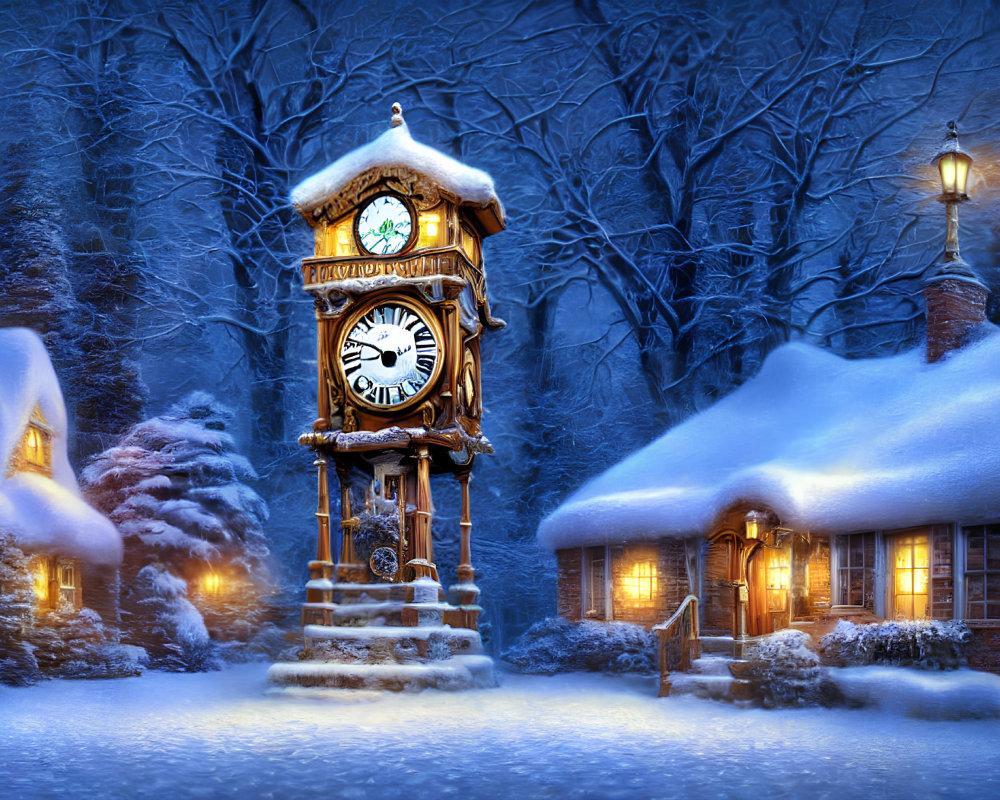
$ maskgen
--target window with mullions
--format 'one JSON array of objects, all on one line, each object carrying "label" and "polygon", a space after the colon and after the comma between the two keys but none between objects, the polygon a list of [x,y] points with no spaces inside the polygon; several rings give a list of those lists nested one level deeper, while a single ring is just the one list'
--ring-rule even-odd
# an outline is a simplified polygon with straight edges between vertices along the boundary
[{"label": "window with mullions", "polygon": [[607,552],[604,546],[586,548],[584,566],[586,576],[584,606],[584,617],[603,620],[606,616],[606,602],[607,598],[606,587],[606,556]]},{"label": "window with mullions", "polygon": [[864,606],[870,610],[873,608],[874,587],[875,535],[871,532],[838,536],[836,540],[838,567],[839,590],[837,604],[842,605]]},{"label": "window with mullions", "polygon": [[965,618],[972,620],[1000,620],[1000,525],[964,527],[966,546],[965,591],[966,601]]}]

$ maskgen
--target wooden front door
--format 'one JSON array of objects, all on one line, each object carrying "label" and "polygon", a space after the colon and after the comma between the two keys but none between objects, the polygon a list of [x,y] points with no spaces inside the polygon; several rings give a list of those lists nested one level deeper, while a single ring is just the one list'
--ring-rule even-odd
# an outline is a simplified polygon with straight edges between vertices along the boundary
[{"label": "wooden front door", "polygon": [[752,556],[748,568],[748,582],[749,600],[747,626],[747,633],[751,636],[764,635],[788,626],[790,619],[790,610],[791,548],[787,545],[780,547],[759,547]]}]

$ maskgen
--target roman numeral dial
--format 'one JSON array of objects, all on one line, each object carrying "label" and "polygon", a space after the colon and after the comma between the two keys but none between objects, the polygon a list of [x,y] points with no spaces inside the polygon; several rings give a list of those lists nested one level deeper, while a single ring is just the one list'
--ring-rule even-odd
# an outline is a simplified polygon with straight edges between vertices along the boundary
[{"label": "roman numeral dial", "polygon": [[340,344],[338,365],[348,391],[359,404],[376,409],[399,409],[418,401],[431,389],[440,374],[442,362],[441,336],[433,317],[414,303],[393,300],[377,303],[361,309],[347,321],[343,338]]}]

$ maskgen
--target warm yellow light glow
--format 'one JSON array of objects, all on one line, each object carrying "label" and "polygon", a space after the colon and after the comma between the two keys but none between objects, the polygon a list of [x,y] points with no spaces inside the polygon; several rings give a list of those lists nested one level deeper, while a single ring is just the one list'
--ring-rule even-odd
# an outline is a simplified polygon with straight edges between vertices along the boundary
[{"label": "warm yellow light glow", "polygon": [[29,464],[40,467],[47,467],[46,450],[46,442],[43,434],[35,425],[30,424],[25,433],[22,446],[23,457]]},{"label": "warm yellow light glow", "polygon": [[763,539],[768,531],[767,519],[767,515],[763,512],[752,510],[746,514],[744,518],[746,539]]},{"label": "warm yellow light glow", "polygon": [[655,601],[657,588],[657,572],[655,563],[651,561],[640,561],[634,563],[630,571],[622,576],[621,583],[626,600],[635,605],[642,605],[651,604]]},{"label": "warm yellow light glow", "polygon": [[354,238],[353,219],[349,216],[333,225],[330,249],[330,255],[339,257],[344,256],[358,255],[358,250]]},{"label": "warm yellow light glow", "polygon": [[766,576],[767,602],[769,611],[785,611],[787,607],[787,594],[790,578],[790,564],[789,551],[785,549],[772,549],[767,551]]},{"label": "warm yellow light glow", "polygon": [[941,155],[938,160],[938,166],[941,178],[943,193],[947,194],[966,195],[967,181],[972,159],[966,154],[959,152],[948,152]]},{"label": "warm yellow light glow", "polygon": [[420,217],[420,222],[422,230],[423,230],[428,238],[436,238],[438,234],[438,225],[440,218],[438,214],[422,214]]},{"label": "warm yellow light glow", "polygon": [[49,593],[48,564],[47,560],[43,559],[34,565],[33,578],[33,588],[37,598],[42,604],[48,600]]},{"label": "warm yellow light glow", "polygon": [[902,618],[920,618],[926,616],[929,582],[929,544],[927,535],[898,536],[894,542],[894,574],[893,578],[895,615]]},{"label": "warm yellow light glow", "polygon": [[443,244],[439,240],[439,227],[441,219],[441,214],[437,212],[426,212],[420,214],[418,222],[419,226],[419,234],[418,247],[426,247],[437,246]]},{"label": "warm yellow light glow", "polygon": [[209,572],[204,575],[202,579],[202,590],[207,594],[217,594],[220,592],[222,584],[221,576],[217,573],[213,572]]}]

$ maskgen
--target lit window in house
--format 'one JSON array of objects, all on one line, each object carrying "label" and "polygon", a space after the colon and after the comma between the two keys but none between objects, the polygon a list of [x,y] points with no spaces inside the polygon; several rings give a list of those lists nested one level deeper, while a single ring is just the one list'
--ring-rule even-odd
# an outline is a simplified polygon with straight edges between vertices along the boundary
[{"label": "lit window in house", "polygon": [[768,556],[766,572],[767,603],[769,611],[777,611],[781,612],[787,610],[787,604],[790,570],[789,550],[785,548],[780,549],[767,549]]},{"label": "lit window in house", "polygon": [[48,605],[49,599],[49,560],[43,556],[32,560],[31,569],[33,588],[40,608]]},{"label": "lit window in house", "polygon": [[629,571],[622,576],[622,586],[627,601],[633,605],[652,605],[655,601],[657,586],[657,572],[655,562],[646,560],[635,562]]},{"label": "lit window in house", "polygon": [[964,529],[966,536],[966,568],[965,573],[966,603],[965,618],[975,620],[1000,619],[1000,525],[971,526]]},{"label": "lit window in house", "polygon": [[51,436],[40,410],[36,407],[21,440],[18,457],[15,462],[15,467],[51,476]]},{"label": "lit window in house", "polygon": [[893,540],[893,577],[894,613],[897,618],[918,619],[927,618],[928,602],[929,555],[928,538],[926,534],[896,536]]}]

